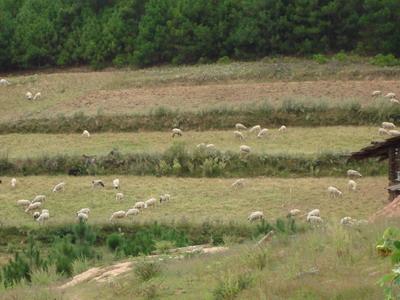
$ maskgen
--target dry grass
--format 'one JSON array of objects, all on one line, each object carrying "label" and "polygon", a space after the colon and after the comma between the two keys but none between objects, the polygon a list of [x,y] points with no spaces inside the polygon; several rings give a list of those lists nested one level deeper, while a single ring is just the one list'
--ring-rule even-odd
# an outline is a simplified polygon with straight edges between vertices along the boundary
[{"label": "dry grass", "polygon": [[[359,181],[359,191],[350,193],[347,189],[347,178],[316,178],[282,179],[260,178],[246,179],[244,189],[234,190],[230,187],[235,179],[192,179],[120,176],[122,190],[126,198],[119,203],[115,199],[116,192],[111,186],[112,176],[101,176],[106,185],[106,189],[92,189],[90,177],[18,177],[18,187],[13,190],[9,184],[10,178],[2,178],[4,183],[0,185],[0,201],[2,205],[0,212],[0,219],[4,225],[22,226],[39,226],[29,214],[24,213],[22,208],[16,206],[17,199],[31,199],[39,193],[48,196],[43,208],[49,209],[51,217],[48,224],[76,223],[75,212],[84,207],[91,207],[90,223],[107,223],[112,212],[131,208],[136,201],[142,201],[168,192],[172,197],[171,202],[148,209],[132,220],[119,221],[128,224],[134,220],[139,222],[156,220],[161,222],[178,221],[183,219],[196,223],[208,220],[215,220],[245,222],[249,213],[256,210],[263,210],[268,220],[286,216],[289,209],[296,208],[305,211],[320,207],[323,217],[336,223],[341,218],[349,215],[355,218],[366,218],[383,206],[387,198],[386,190],[387,180],[383,177],[364,178]],[[326,190],[329,185],[334,185],[344,191],[344,198],[332,199],[328,197]],[[52,193],[52,187],[62,181],[66,181],[66,192]]]},{"label": "dry grass", "polygon": [[243,142],[234,137],[233,131],[225,131],[185,132],[183,137],[172,139],[169,132],[110,133],[92,133],[91,138],[85,138],[78,134],[18,134],[0,135],[0,155],[7,156],[11,159],[40,157],[46,155],[96,155],[107,154],[113,149],[118,149],[121,153],[144,152],[149,153],[162,152],[169,147],[176,141],[184,142],[190,151],[195,149],[196,145],[203,142],[215,144],[217,148],[223,151],[229,150],[238,151],[240,144],[249,145],[255,153],[310,155],[320,153],[333,153],[354,151],[369,144],[371,140],[381,139],[377,134],[377,127],[342,127],[331,127],[305,128],[297,127],[289,128],[286,133],[279,132],[275,129],[271,130],[267,137],[260,139],[256,138],[256,134],[244,133],[247,137]]}]

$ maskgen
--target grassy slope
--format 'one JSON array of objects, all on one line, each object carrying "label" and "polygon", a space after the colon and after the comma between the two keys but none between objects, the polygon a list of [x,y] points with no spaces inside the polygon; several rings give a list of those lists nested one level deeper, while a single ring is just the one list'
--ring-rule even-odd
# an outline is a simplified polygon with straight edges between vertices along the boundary
[{"label": "grassy slope", "polygon": [[[355,151],[375,140],[380,138],[377,134],[377,129],[373,127],[339,127],[301,128],[297,127],[289,128],[286,133],[279,132],[275,129],[271,130],[268,136],[262,139],[256,138],[256,134],[244,133],[247,138],[244,142],[236,139],[231,131],[185,132],[183,137],[172,139],[169,132],[110,133],[93,134],[89,139],[83,137],[79,134],[18,134],[0,135],[0,154],[7,156],[11,159],[39,157],[45,155],[106,155],[113,149],[118,149],[121,153],[142,152],[150,153],[163,152],[176,141],[184,142],[190,149],[194,149],[196,145],[202,142],[215,144],[217,148],[223,151],[229,150],[238,151],[240,144],[250,145],[255,153],[309,155],[323,152],[331,153]],[[29,144],[29,151],[26,150]]]},{"label": "grassy slope", "polygon": [[[75,212],[81,208],[86,207],[91,208],[90,223],[106,223],[112,212],[119,210],[126,210],[134,205],[135,201],[141,201],[158,196],[163,193],[170,193],[173,198],[170,202],[144,211],[134,220],[141,221],[157,220],[161,222],[177,221],[185,219],[195,222],[199,222],[207,220],[216,220],[245,222],[249,213],[256,210],[263,210],[268,220],[286,216],[289,209],[296,208],[306,211],[315,208],[321,208],[322,217],[338,222],[340,218],[350,215],[355,218],[366,218],[382,206],[387,198],[385,187],[388,181],[383,177],[365,178],[359,181],[359,192],[347,192],[347,178],[323,178],[279,179],[261,178],[247,179],[245,188],[238,190],[233,190],[230,186],[235,179],[192,179],[120,176],[122,191],[126,199],[119,203],[115,199],[116,192],[111,186],[112,176],[102,176],[107,186],[105,189],[91,189],[91,177],[72,178],[68,177],[45,177],[39,176],[18,178],[19,182],[17,188],[13,190],[8,184],[10,178],[3,178],[4,182],[0,187],[0,201],[2,205],[0,212],[0,219],[4,225],[15,225],[38,226],[29,215],[24,213],[22,208],[16,206],[16,200],[21,199],[31,199],[37,194],[45,194],[48,198],[43,207],[50,210],[51,217],[49,224],[75,223]],[[329,185],[335,185],[344,191],[344,197],[339,199],[330,199],[325,191]],[[66,181],[66,191],[61,193],[52,193],[51,188],[60,181]],[[127,223],[131,220],[121,220]]]}]

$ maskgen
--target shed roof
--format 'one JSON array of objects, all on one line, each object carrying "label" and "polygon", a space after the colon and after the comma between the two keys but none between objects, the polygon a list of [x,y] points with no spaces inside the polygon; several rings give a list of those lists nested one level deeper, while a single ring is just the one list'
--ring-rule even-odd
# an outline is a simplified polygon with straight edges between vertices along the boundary
[{"label": "shed roof", "polygon": [[383,141],[374,141],[370,143],[372,144],[368,146],[363,148],[359,151],[351,153],[349,159],[360,160],[373,157],[378,157],[380,161],[388,158],[388,149],[391,148],[396,147],[400,147],[400,136],[396,136],[387,139]]}]

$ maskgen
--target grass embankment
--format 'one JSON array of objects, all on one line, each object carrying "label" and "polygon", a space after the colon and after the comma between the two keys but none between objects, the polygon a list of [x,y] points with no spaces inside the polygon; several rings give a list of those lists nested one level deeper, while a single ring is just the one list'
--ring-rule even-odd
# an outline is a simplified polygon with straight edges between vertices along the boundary
[{"label": "grass embankment", "polygon": [[[281,179],[261,178],[245,179],[245,188],[237,190],[230,188],[235,179],[191,179],[121,176],[121,192],[125,194],[125,199],[119,202],[115,200],[116,190],[111,188],[111,181],[116,176],[101,176],[106,185],[106,189],[93,189],[91,185],[92,177],[39,177],[18,177],[18,186],[13,190],[8,184],[10,178],[2,178],[4,183],[0,187],[0,200],[2,204],[0,215],[3,226],[24,226],[36,228],[38,225],[29,214],[24,213],[23,208],[15,206],[18,199],[31,199],[38,194],[46,195],[47,199],[43,206],[50,210],[49,226],[66,224],[76,222],[76,211],[84,207],[91,208],[89,224],[107,223],[112,212],[131,208],[135,202],[146,200],[152,197],[158,198],[159,194],[169,193],[172,198],[170,202],[147,210],[132,219],[124,219],[117,222],[123,224],[152,221],[169,222],[189,219],[191,223],[200,223],[207,220],[232,221],[246,224],[248,214],[253,211],[263,210],[268,220],[284,217],[291,208],[298,208],[305,212],[314,208],[319,208],[324,219],[339,222],[340,218],[350,215],[355,218],[366,218],[382,206],[387,198],[386,186],[387,182],[386,177],[362,178],[359,182],[359,190],[355,192],[347,191],[347,178],[313,178]],[[343,198],[331,199],[325,191],[329,185],[334,185],[344,191]],[[66,192],[51,193],[53,186],[62,181],[66,182]]]}]

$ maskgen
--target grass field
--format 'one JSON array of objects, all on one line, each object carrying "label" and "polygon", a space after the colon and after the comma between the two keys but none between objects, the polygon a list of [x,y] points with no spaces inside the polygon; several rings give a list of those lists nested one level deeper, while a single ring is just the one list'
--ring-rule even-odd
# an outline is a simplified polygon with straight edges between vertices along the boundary
[{"label": "grass field", "polygon": [[[378,136],[376,127],[337,127],[302,128],[298,127],[289,128],[285,133],[279,132],[275,129],[271,129],[267,137],[260,139],[254,134],[244,132],[246,139],[241,141],[234,137],[233,131],[219,131],[185,132],[183,137],[172,139],[170,132],[109,133],[92,133],[91,138],[85,138],[78,134],[18,134],[0,135],[0,155],[6,156],[11,159],[40,157],[46,155],[50,156],[57,155],[106,155],[113,149],[117,149],[122,153],[142,152],[151,153],[163,152],[177,141],[182,142],[191,150],[195,149],[196,145],[200,143],[213,143],[220,151],[239,151],[239,146],[245,144],[251,147],[254,153],[282,154],[311,155],[321,153],[334,153],[355,151],[367,145],[373,140],[379,140],[383,138]],[[29,145],[29,151],[26,150]]]},{"label": "grass field", "polygon": [[[337,223],[342,217],[350,215],[355,218],[366,218],[384,205],[387,195],[385,188],[387,180],[381,177],[365,178],[359,181],[359,191],[350,193],[347,189],[347,178],[319,178],[279,179],[261,178],[247,179],[244,189],[234,190],[230,187],[235,179],[190,179],[120,176],[121,190],[126,198],[120,202],[115,201],[116,191],[111,188],[112,176],[101,177],[106,183],[106,189],[92,189],[91,184],[92,177],[39,177],[18,177],[19,182],[17,188],[13,189],[8,185],[10,178],[3,178],[4,182],[0,187],[0,199],[2,206],[0,217],[3,225],[18,226],[38,226],[31,216],[23,212],[22,208],[15,206],[18,199],[31,199],[39,193],[48,196],[43,208],[50,209],[51,218],[48,225],[76,222],[75,212],[84,207],[91,207],[90,223],[107,223],[112,212],[131,208],[136,201],[143,201],[167,192],[172,196],[171,202],[146,210],[135,219],[140,222],[155,220],[162,222],[178,221],[184,219],[197,223],[212,220],[247,222],[248,213],[261,209],[269,220],[285,216],[290,209],[297,208],[305,212],[314,208],[320,208],[323,217]],[[345,192],[343,198],[335,199],[329,198],[326,189],[333,184]],[[62,181],[66,182],[66,192],[52,193],[52,187]],[[121,222],[128,223],[133,220],[122,220]]]}]

